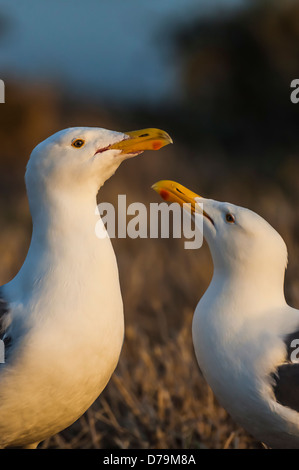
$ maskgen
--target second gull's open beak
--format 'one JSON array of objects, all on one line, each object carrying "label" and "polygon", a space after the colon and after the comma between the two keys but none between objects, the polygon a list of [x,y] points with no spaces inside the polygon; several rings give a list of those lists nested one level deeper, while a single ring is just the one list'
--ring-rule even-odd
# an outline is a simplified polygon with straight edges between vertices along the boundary
[{"label": "second gull's open beak", "polygon": [[171,138],[165,131],[159,129],[151,128],[136,131],[124,132],[124,134],[129,137],[121,141],[110,146],[109,149],[118,149],[122,151],[122,154],[137,154],[146,150],[158,150],[163,147],[173,142]]}]

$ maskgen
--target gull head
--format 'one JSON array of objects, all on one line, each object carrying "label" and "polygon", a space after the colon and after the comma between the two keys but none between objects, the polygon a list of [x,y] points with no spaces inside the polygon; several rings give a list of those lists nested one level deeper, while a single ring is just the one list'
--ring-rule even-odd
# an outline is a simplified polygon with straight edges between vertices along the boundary
[{"label": "gull head", "polygon": [[239,272],[244,269],[263,270],[267,265],[284,272],[287,264],[287,249],[284,241],[275,229],[263,218],[251,210],[228,203],[204,198],[173,181],[163,180],[154,184],[153,189],[165,200],[169,202],[177,202],[182,206],[188,204],[185,208],[192,214],[199,229],[203,229],[203,234],[209,246],[213,259],[214,267]]},{"label": "gull head", "polygon": [[28,192],[37,194],[53,192],[57,190],[64,193],[95,192],[103,185],[106,180],[112,176],[123,160],[136,156],[146,150],[157,150],[173,141],[166,132],[156,129],[146,129],[129,132],[117,132],[100,128],[84,127],[77,127],[63,130],[54,134],[41,143],[33,151],[28,162],[25,180]]}]

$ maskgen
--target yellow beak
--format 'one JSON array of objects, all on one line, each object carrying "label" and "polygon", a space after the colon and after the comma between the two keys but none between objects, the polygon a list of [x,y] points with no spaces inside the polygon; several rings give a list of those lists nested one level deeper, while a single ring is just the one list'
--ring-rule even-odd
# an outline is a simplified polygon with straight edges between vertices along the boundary
[{"label": "yellow beak", "polygon": [[158,150],[163,147],[173,142],[171,138],[165,131],[159,129],[151,128],[135,131],[125,132],[128,138],[110,146],[109,149],[117,149],[122,150],[122,154],[133,154],[142,152],[146,150]]},{"label": "yellow beak", "polygon": [[183,204],[191,204],[191,214],[199,214],[205,216],[215,227],[215,224],[213,220],[207,212],[201,208],[195,199],[203,197],[193,192],[182,185],[176,182],[168,180],[162,180],[152,185],[152,188],[165,200],[169,202],[178,202],[183,208]]},{"label": "yellow beak", "polygon": [[197,212],[202,214],[202,210],[198,210],[198,206],[196,203],[195,198],[201,198],[201,196],[191,191],[185,187],[178,183],[173,181],[167,180],[161,180],[153,185],[152,188],[165,200],[169,202],[178,202],[182,207],[184,203],[191,204],[191,213]]}]

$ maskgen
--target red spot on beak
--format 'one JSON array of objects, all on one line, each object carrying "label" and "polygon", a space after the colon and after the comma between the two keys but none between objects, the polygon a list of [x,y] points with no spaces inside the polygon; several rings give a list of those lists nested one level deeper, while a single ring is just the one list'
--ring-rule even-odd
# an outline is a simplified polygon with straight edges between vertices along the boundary
[{"label": "red spot on beak", "polygon": [[160,196],[163,198],[161,199],[167,200],[169,197],[169,193],[165,190],[161,189],[163,190],[160,190]]},{"label": "red spot on beak", "polygon": [[153,150],[158,150],[162,147],[161,142],[157,141],[154,141],[152,145]]}]

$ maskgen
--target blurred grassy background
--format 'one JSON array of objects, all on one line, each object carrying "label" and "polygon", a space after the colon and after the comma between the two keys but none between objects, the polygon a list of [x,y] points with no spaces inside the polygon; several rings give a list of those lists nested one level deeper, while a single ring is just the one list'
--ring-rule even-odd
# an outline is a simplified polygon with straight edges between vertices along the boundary
[{"label": "blurred grassy background", "polygon": [[[29,154],[36,144],[56,131],[69,126],[96,126],[119,130],[159,127],[169,132],[175,144],[157,152],[148,153],[124,163],[99,193],[99,200],[117,203],[117,194],[127,194],[127,203],[140,201],[146,204],[160,201],[150,187],[158,179],[174,179],[205,196],[249,207],[267,219],[283,236],[289,248],[289,265],[286,276],[286,296],[289,303],[299,309],[299,275],[296,267],[299,257],[299,189],[298,107],[290,102],[290,82],[299,76],[299,4],[295,1],[251,1],[244,4],[243,8],[222,10],[209,15],[195,15],[188,21],[168,24],[161,32],[160,41],[168,45],[169,60],[174,60],[178,69],[178,100],[150,104],[146,103],[114,102],[104,97],[87,100],[86,96],[66,90],[66,85],[35,79],[34,84],[24,83],[6,70],[6,104],[0,106],[0,260],[0,284],[8,282],[22,265],[30,241],[31,225],[23,178]],[[232,421],[216,401],[197,367],[191,340],[191,324],[194,308],[207,287],[212,275],[211,259],[206,244],[199,250],[183,250],[183,240],[147,239],[114,239],[113,243],[118,261],[125,309],[126,329],[125,341],[118,368],[104,392],[87,413],[71,427],[43,443],[40,447],[88,448],[258,448],[258,444]],[[10,26],[3,11],[2,37]],[[6,42],[0,36],[0,46],[4,48]]]}]

